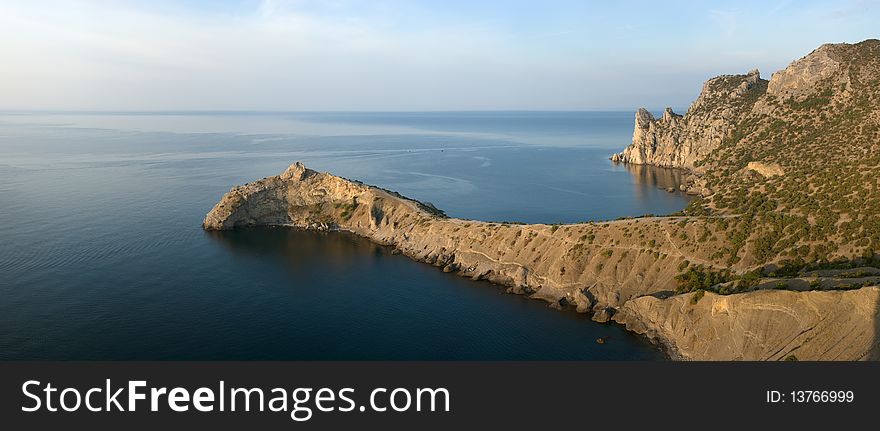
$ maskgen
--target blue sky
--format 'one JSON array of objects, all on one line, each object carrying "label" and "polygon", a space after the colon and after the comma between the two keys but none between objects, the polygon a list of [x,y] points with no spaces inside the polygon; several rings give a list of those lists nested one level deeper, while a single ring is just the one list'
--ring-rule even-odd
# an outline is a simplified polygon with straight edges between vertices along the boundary
[{"label": "blue sky", "polygon": [[880,1],[650,1],[322,1],[247,0],[233,1],[114,1],[82,0],[0,1],[0,109],[164,110],[455,110],[512,109],[522,110],[617,109],[684,107],[696,96],[703,81],[713,76],[759,68],[765,77],[825,42],[854,42],[879,36]]}]

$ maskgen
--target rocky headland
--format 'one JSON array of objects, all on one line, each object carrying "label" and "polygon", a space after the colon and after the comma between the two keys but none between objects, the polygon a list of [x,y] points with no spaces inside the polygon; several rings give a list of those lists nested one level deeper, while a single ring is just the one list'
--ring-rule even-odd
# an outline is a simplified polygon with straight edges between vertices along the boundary
[{"label": "rocky headland", "polygon": [[205,217],[203,228],[215,231],[255,225],[292,226],[305,229],[350,231],[450,273],[508,286],[509,291],[545,301],[557,308],[573,307],[601,322],[614,321],[662,345],[673,359],[716,360],[880,360],[880,261],[874,251],[880,252],[880,192],[880,42],[872,40],[853,45],[825,45],[764,81],[756,71],[710,79],[693,105],[681,116],[667,109],[659,120],[643,109],[637,112],[632,144],[611,159],[622,163],[647,164],[683,169],[688,177],[686,191],[701,196],[680,214],[565,225],[529,225],[454,219],[432,206],[383,189],[311,170],[297,162],[281,174],[232,188]]}]

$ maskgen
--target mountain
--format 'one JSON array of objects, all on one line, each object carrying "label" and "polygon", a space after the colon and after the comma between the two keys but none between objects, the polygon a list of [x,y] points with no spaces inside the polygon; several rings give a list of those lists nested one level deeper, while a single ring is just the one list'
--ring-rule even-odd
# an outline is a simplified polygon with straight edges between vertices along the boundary
[{"label": "mountain", "polygon": [[632,144],[611,159],[620,162],[683,168],[691,173],[687,190],[702,196],[686,212],[691,215],[738,216],[738,223],[723,223],[720,230],[733,237],[726,251],[726,265],[740,270],[770,263],[795,265],[837,261],[870,261],[880,250],[880,194],[877,187],[880,176],[880,40],[869,40],[856,44],[826,44],[774,74],[769,81],[761,80],[757,72],[712,78],[685,115],[678,117],[668,109],[660,120],[654,120],[647,111],[639,110]]}]

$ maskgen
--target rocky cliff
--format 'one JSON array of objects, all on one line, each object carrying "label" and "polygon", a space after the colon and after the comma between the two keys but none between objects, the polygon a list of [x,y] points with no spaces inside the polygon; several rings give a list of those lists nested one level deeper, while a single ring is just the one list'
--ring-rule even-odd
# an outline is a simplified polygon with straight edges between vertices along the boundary
[{"label": "rocky cliff", "polygon": [[[281,174],[231,189],[205,217],[204,229],[219,230],[256,225],[283,225],[309,229],[335,229],[349,231],[389,246],[414,259],[434,265],[447,272],[476,279],[485,279],[508,287],[510,291],[546,301],[556,308],[573,307],[599,321],[616,320],[664,345],[672,357],[688,359],[776,359],[796,354],[800,359],[865,359],[878,352],[874,328],[876,289],[833,292],[834,298],[810,300],[797,307],[797,293],[772,290],[759,290],[735,296],[749,299],[731,300],[722,313],[713,311],[716,298],[708,295],[692,307],[688,295],[675,295],[675,276],[689,264],[720,265],[708,257],[721,240],[709,237],[695,246],[683,238],[700,236],[715,229],[709,221],[689,217],[654,217],[559,226],[505,224],[447,218],[437,209],[389,191],[310,170],[297,162]],[[828,344],[843,327],[856,342],[830,348]],[[849,309],[857,304],[863,311],[864,319],[850,319]],[[749,342],[731,344],[731,334],[748,338]],[[811,305],[833,303],[836,307],[819,307]],[[813,346],[814,340],[821,340],[821,345]]]},{"label": "rocky cliff", "polygon": [[703,159],[721,145],[722,141],[733,129],[737,123],[750,109],[755,100],[766,92],[768,81],[761,79],[758,71],[754,70],[745,75],[727,75],[714,78],[705,83],[699,96],[684,115],[675,114],[671,108],[665,108],[661,119],[655,119],[651,113],[642,107],[636,113],[632,143],[620,153],[612,155],[611,161],[635,164],[646,164],[674,168],[693,168],[696,162]]},{"label": "rocky cliff", "polygon": [[[876,280],[856,278],[880,268],[880,107],[880,40],[868,40],[854,44],[825,44],[763,81],[755,71],[745,75],[724,76],[708,80],[686,114],[678,118],[669,110],[657,121],[646,110],[638,110],[632,144],[611,159],[626,163],[682,168],[690,184],[687,189],[702,195],[683,213],[703,217],[714,225],[713,233],[724,237],[711,254],[714,267],[688,269],[678,276],[678,291],[689,292],[664,301],[642,296],[626,303],[615,318],[630,329],[679,346],[679,353],[686,357],[779,359],[787,355],[826,359],[854,358],[877,359],[876,341],[877,325],[877,297]],[[851,272],[832,283],[840,290],[833,292],[793,292],[789,290],[815,290],[824,283],[808,277],[816,268]],[[739,286],[751,286],[766,275],[773,275],[776,292],[763,291],[729,295],[730,278]],[[756,335],[754,328],[777,333],[772,339]],[[717,338],[728,339],[727,345],[706,341]],[[688,297],[701,299],[690,304]]]},{"label": "rocky cliff", "polygon": [[611,159],[618,162],[680,168],[687,174],[684,189],[701,196],[688,210],[689,214],[748,215],[747,222],[723,228],[734,242],[725,248],[728,258],[725,265],[737,270],[798,260],[800,264],[862,259],[870,262],[880,251],[880,198],[876,179],[880,172],[880,40],[868,40],[855,44],[826,44],[774,74],[769,81],[762,80],[756,70],[744,75],[725,75],[706,81],[699,97],[682,117],[667,109],[659,120],[642,108],[637,112],[632,143]]}]

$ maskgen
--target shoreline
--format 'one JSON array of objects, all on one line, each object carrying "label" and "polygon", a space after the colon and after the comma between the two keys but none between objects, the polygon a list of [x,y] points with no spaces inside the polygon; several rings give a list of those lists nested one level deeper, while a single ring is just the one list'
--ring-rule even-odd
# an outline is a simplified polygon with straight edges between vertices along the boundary
[{"label": "shoreline", "polygon": [[[294,224],[269,224],[265,225],[250,226],[250,228],[289,229],[296,231],[310,233],[334,233],[348,235],[368,241],[389,251],[389,255],[402,255],[417,264],[427,264],[439,269],[443,272],[469,279],[472,281],[489,283],[479,288],[490,287],[498,289],[509,295],[515,295],[529,301],[539,301],[546,304],[549,310],[566,313],[574,313],[587,317],[591,317],[591,313],[577,310],[577,306],[573,304],[562,304],[547,297],[533,296],[524,291],[516,291],[511,289],[512,285],[507,285],[483,278],[476,279],[464,273],[456,271],[444,271],[444,267],[407,253],[395,244],[379,242],[370,237],[364,236],[350,229],[334,226],[323,226],[311,227]],[[612,320],[604,321],[598,321],[591,319],[590,323],[600,325],[613,325],[626,331],[628,335],[632,336],[650,346],[662,355],[662,360],[668,361],[673,360],[685,360],[686,358],[679,356],[673,346],[659,339],[650,337],[644,334],[632,331],[625,325]],[[460,221],[466,221],[461,219],[449,219]]]},{"label": "shoreline", "polygon": [[[206,216],[202,227],[208,230],[226,230],[242,226],[285,225],[314,230],[343,229],[382,245],[390,245],[412,259],[439,267],[445,272],[506,286],[509,292],[544,300],[555,307],[572,306],[579,312],[591,313],[593,320],[604,323],[612,320],[666,348],[671,359],[709,359],[782,360],[797,351],[802,359],[860,359],[872,355],[873,327],[870,321],[851,320],[852,309],[879,302],[880,288],[796,292],[785,290],[753,290],[725,295],[675,292],[676,277],[693,263],[715,267],[711,255],[723,239],[713,234],[717,220],[695,216],[638,218],[599,223],[552,225],[509,224],[451,219],[439,210],[393,192],[316,171],[295,162],[282,174],[232,188]],[[688,240],[709,232],[706,240],[694,242]],[[841,343],[839,332],[844,331],[849,342]],[[752,329],[745,331],[734,330],[744,325]]]}]

